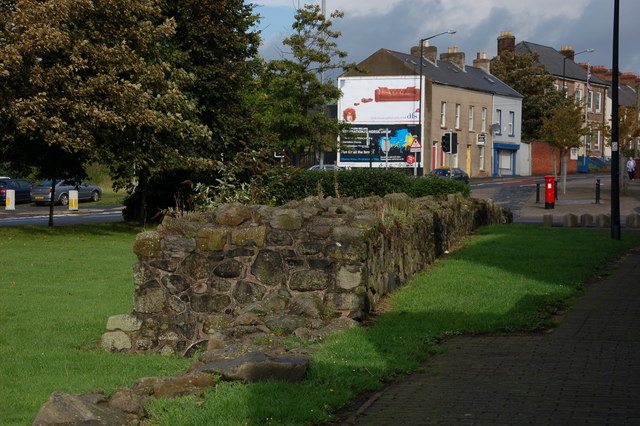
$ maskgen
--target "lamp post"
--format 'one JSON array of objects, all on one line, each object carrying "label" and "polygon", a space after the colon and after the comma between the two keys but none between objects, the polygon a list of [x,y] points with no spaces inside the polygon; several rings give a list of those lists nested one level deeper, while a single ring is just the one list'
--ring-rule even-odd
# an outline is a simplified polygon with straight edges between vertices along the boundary
[{"label": "lamp post", "polygon": [[[563,59],[562,85],[562,89],[565,97],[567,97],[568,93],[566,83],[566,61],[570,58],[566,56]],[[585,168],[587,165],[587,137],[585,134],[585,149],[583,158]],[[595,51],[595,49],[587,49],[574,54],[573,57],[583,53],[591,53]],[[585,127],[587,124],[587,115],[585,111]],[[584,96],[589,96],[588,91]],[[587,66],[587,74],[590,72]],[[585,109],[586,112],[586,106]]]},{"label": "lamp post", "polygon": [[[562,79],[563,91],[567,90],[566,85],[566,77],[565,79],[566,72],[565,74],[566,66],[566,62],[569,57],[565,56],[563,59],[563,68]],[[588,49],[584,50],[574,54],[573,57],[583,53],[591,53],[595,51],[595,49]]]},{"label": "lamp post", "polygon": [[423,52],[424,42],[434,38],[441,35],[448,34],[455,34],[457,30],[450,30],[445,31],[425,38],[420,39],[420,46],[419,73],[419,129],[418,129],[420,138],[422,139],[422,146],[420,154],[420,162],[418,163],[424,162],[424,158],[425,142],[423,137],[422,126],[423,107],[422,103],[423,99],[423,86],[422,82],[423,72]]}]

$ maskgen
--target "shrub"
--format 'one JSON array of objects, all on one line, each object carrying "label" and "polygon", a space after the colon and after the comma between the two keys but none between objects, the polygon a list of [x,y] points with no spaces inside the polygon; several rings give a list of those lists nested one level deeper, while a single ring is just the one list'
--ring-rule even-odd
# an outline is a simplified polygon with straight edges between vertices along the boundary
[{"label": "shrub", "polygon": [[461,181],[450,179],[445,179],[429,176],[431,177],[423,177],[411,180],[411,186],[407,192],[409,196],[416,198],[431,195],[435,196],[453,193],[460,193],[467,197],[470,195],[470,186],[467,184]]}]

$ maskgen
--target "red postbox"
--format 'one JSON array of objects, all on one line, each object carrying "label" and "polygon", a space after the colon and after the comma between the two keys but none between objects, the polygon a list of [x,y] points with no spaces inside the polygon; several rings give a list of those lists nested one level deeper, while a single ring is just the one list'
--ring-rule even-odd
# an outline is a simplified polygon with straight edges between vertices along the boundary
[{"label": "red postbox", "polygon": [[550,175],[545,177],[545,209],[553,209],[555,202],[555,176]]}]

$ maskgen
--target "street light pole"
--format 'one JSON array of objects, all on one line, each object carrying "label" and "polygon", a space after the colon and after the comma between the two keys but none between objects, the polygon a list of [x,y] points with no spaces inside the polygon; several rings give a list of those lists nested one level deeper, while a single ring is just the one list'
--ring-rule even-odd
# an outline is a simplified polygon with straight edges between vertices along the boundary
[{"label": "street light pole", "polygon": [[[424,157],[425,145],[422,128],[423,105],[423,82],[422,84],[423,76],[423,52],[424,42],[434,38],[441,35],[448,34],[455,34],[457,30],[449,30],[424,38],[420,39],[419,78],[419,130],[418,128],[420,138],[422,143],[422,146],[420,154],[420,163],[424,163]],[[422,164],[424,174],[424,164],[423,165]]]},{"label": "street light pole", "polygon": [[[569,57],[565,56],[563,59],[562,83],[562,88],[565,99],[568,95],[568,92],[566,84],[566,62]],[[585,134],[585,149],[583,158],[584,162],[585,168],[587,164],[587,137]],[[574,58],[578,55],[584,53],[591,53],[595,51],[595,49],[587,49],[574,54],[573,57]],[[587,122],[586,108],[585,109],[585,126]],[[587,66],[587,80],[588,76],[589,70]],[[588,95],[587,92],[585,95],[585,100]]]},{"label": "street light pole", "polygon": [[[566,60],[570,58],[566,56],[563,59],[563,63],[562,84],[563,88],[562,86],[563,91],[567,91],[566,82],[566,77],[565,79],[566,71],[565,73],[566,67]],[[576,56],[583,53],[591,53],[595,51],[595,49],[587,49],[585,50],[584,50],[574,54],[572,60]]]},{"label": "street light pole", "polygon": [[612,61],[612,116],[611,139],[612,157],[611,180],[612,184],[611,193],[611,238],[617,240],[621,240],[620,208],[620,183],[619,176],[620,172],[619,153],[620,148],[619,139],[619,96],[618,92],[619,88],[618,84],[619,60],[619,0],[614,0],[613,44]]}]

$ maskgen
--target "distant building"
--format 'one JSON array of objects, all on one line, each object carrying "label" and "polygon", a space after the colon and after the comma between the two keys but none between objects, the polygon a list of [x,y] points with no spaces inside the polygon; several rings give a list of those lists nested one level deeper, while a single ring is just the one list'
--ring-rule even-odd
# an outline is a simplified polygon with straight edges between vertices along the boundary
[{"label": "distant building", "polygon": [[[523,154],[520,134],[522,96],[497,78],[489,73],[489,61],[484,54],[478,54],[473,66],[465,65],[465,52],[459,52],[457,46],[451,47],[437,59],[437,47],[424,44],[422,66],[420,66],[420,46],[412,47],[409,54],[381,48],[358,65],[368,73],[349,71],[338,77],[338,85],[343,94],[338,106],[338,118],[354,124],[352,139],[342,141],[345,148],[339,154],[339,164],[344,167],[411,167],[410,163],[417,165],[426,172],[441,166],[455,166],[466,170],[471,177],[529,174],[528,162],[529,152]],[[457,154],[444,153],[441,144],[444,132],[455,132],[457,137]],[[388,155],[383,150],[385,138],[390,141]],[[419,81],[421,68],[423,80]]]},{"label": "distant building", "polygon": [[[501,33],[498,39],[498,55],[505,50],[523,54],[538,54],[537,62],[545,66],[550,74],[556,77],[554,87],[558,90],[566,88],[568,96],[573,96],[579,101],[584,102],[586,115],[585,125],[593,128],[606,124],[610,113],[606,111],[606,94],[610,83],[589,72],[585,68],[574,62],[575,51],[570,45],[562,46],[559,51],[551,47],[527,41],[522,41],[516,44],[516,38],[509,30]],[[572,159],[577,160],[577,154],[600,157],[604,156],[605,151],[604,136],[600,130],[594,130],[593,134],[586,136],[580,149],[572,154]]]},{"label": "distant building", "polygon": [[[619,106],[624,106],[634,108],[637,114],[640,110],[640,77],[631,72],[620,73],[618,77],[619,86],[618,89],[618,102]],[[603,80],[611,83],[612,79],[613,71],[603,66],[593,66],[590,71]],[[608,113],[607,121],[611,125],[612,100],[612,87],[610,86],[607,91],[606,104],[606,110]],[[640,146],[640,137],[632,141],[622,141],[626,148],[633,149]],[[611,157],[611,149],[609,141],[606,142],[604,155],[607,159]],[[589,65],[585,63],[580,63],[585,69]]]}]

